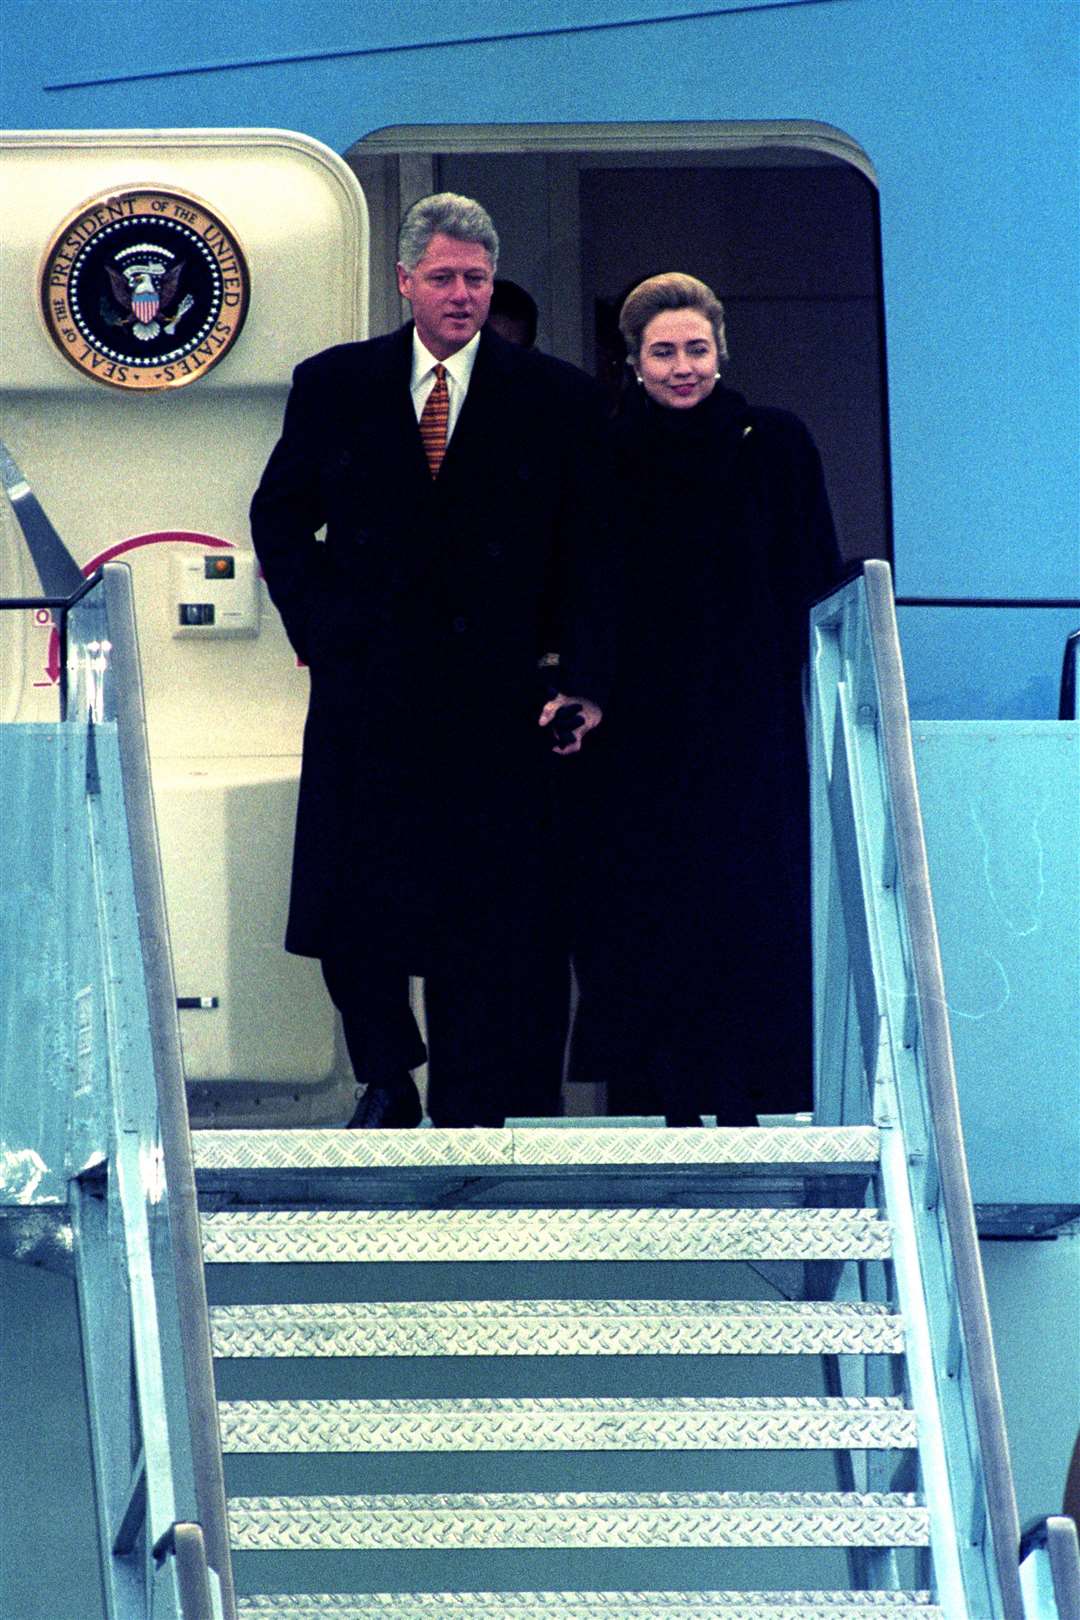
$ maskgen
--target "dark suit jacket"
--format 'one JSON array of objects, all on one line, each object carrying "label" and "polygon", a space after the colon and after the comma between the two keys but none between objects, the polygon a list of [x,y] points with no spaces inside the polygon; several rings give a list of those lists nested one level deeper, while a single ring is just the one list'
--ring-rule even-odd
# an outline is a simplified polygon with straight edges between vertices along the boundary
[{"label": "dark suit jacket", "polygon": [[482,917],[520,887],[522,858],[545,813],[550,755],[536,721],[542,694],[536,660],[558,638],[561,690],[605,702],[611,667],[611,593],[605,542],[608,502],[606,435],[598,389],[576,369],[483,331],[470,386],[437,481],[428,473],[410,394],[412,327],[389,336],[327,350],[297,367],[282,432],[252,504],[252,533],[269,588],[292,643],[311,673],[287,947],[302,954],[324,955],[345,939],[369,938],[381,954],[400,953],[417,972],[465,917]]}]

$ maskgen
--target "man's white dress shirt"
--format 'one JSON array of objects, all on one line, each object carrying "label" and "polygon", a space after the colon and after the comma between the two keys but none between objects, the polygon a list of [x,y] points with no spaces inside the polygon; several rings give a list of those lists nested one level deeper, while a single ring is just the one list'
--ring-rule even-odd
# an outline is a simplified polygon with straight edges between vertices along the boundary
[{"label": "man's white dress shirt", "polygon": [[[449,409],[446,440],[449,444],[469,386],[480,338],[478,331],[468,343],[441,363],[445,369],[449,400]],[[413,328],[413,362],[410,389],[418,422],[424,406],[435,382],[434,367],[441,362],[430,353]]]}]

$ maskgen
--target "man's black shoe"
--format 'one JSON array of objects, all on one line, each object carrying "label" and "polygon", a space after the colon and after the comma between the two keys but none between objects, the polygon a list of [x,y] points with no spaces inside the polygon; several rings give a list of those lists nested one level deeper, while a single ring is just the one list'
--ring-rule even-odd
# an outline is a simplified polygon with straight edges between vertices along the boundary
[{"label": "man's black shoe", "polygon": [[345,1128],[378,1129],[412,1128],[419,1125],[423,1116],[417,1088],[410,1076],[406,1075],[392,1086],[369,1084]]}]

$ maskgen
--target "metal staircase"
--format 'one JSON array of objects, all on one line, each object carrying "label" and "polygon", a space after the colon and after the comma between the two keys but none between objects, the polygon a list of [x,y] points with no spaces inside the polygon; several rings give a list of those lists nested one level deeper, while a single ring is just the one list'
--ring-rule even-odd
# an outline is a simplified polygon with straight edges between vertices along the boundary
[{"label": "metal staircase", "polygon": [[[41,961],[57,986],[42,1037],[0,1065],[0,1216],[9,1253],[72,1257],[79,1288],[105,1599],[109,1620],[454,1620],[790,1620],[1075,1620],[1080,1592],[1074,1527],[1056,1519],[1020,1574],[1016,1514],[967,1181],[887,568],[877,563],[814,613],[812,670],[817,1086],[814,1122],[743,1131],[525,1122],[497,1131],[189,1133],[147,764],[130,580],[115,564],[84,586],[47,582],[55,546],[42,552],[43,604],[61,614],[65,706],[58,726],[0,727],[6,771],[26,815],[0,828],[0,870],[15,874],[16,892],[62,892],[63,905],[12,907],[19,961]],[[4,986],[17,1012],[22,978]]]},{"label": "metal staircase", "polygon": [[[407,1620],[438,1613],[575,1620],[638,1616],[935,1616],[930,1513],[917,1488],[921,1420],[908,1403],[904,1326],[891,1296],[892,1238],[881,1200],[877,1131],[871,1128],[723,1130],[621,1128],[595,1127],[418,1133],[199,1132],[194,1144],[211,1296],[244,1300],[211,1306],[234,1567],[240,1617]],[[856,1367],[861,1394],[829,1395],[826,1369],[842,1358]],[[774,1297],[809,1276],[832,1282],[827,1293],[794,1300]],[[457,1573],[464,1562],[480,1583],[462,1590]],[[772,1298],[745,1298],[756,1280]],[[291,1579],[273,1588],[271,1568]],[[580,1587],[559,1576],[572,1565]]]}]

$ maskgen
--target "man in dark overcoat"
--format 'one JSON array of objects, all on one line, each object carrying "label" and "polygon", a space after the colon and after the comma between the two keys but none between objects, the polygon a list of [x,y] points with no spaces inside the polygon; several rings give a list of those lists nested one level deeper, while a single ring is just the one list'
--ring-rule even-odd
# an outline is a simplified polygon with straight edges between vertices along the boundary
[{"label": "man in dark overcoat", "polygon": [[[364,1094],[350,1125],[413,1126],[422,1117],[412,1071],[430,1054],[428,1110],[435,1125],[501,1124],[508,1113],[557,1112],[557,1096],[521,1095],[514,1081],[545,1017],[535,992],[559,876],[551,825],[552,777],[600,720],[610,676],[610,591],[603,540],[608,503],[603,408],[594,384],[575,368],[484,331],[498,251],[497,233],[479,203],[446,192],[417,203],[402,222],[397,275],[414,320],[393,335],[329,349],[297,367],[280,438],[252,503],[252,533],[269,591],[310,680],[286,949],[319,957]],[[409,1006],[408,975],[426,978],[427,1052]]]}]

